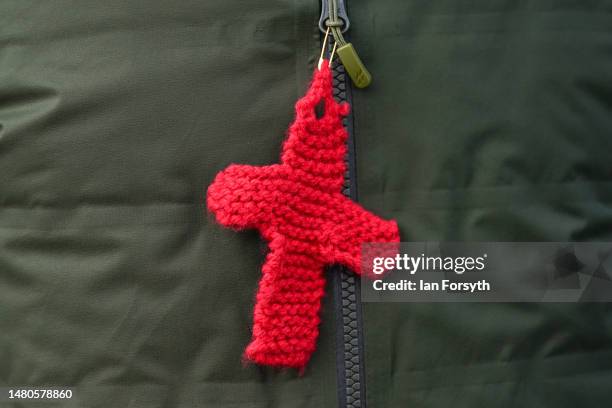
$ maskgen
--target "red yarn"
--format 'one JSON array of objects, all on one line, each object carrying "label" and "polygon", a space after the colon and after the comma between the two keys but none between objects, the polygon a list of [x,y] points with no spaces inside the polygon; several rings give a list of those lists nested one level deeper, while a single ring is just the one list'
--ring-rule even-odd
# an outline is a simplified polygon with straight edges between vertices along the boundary
[{"label": "red yarn", "polygon": [[[367,242],[399,242],[399,232],[395,222],[382,220],[346,197],[341,192],[344,181],[347,132],[341,120],[349,111],[348,103],[339,104],[333,99],[331,71],[325,61],[320,70],[316,70],[309,90],[296,104],[296,116],[283,147],[281,163],[260,167],[245,165],[231,165],[217,175],[207,192],[208,209],[215,215],[219,223],[236,229],[257,228],[269,244],[270,251],[262,268],[263,274],[256,297],[252,340],[244,352],[247,359],[263,365],[303,369],[316,347],[320,317],[321,299],[324,294],[324,265],[341,263],[360,274],[361,244]],[[324,114],[319,119],[314,110],[323,101]]]}]

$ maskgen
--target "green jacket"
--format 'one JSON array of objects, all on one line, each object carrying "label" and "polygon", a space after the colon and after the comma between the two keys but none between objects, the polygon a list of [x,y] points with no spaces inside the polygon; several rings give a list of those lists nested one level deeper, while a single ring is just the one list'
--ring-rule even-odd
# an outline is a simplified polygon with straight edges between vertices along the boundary
[{"label": "green jacket", "polygon": [[[295,101],[306,89],[321,48],[319,0],[68,1],[3,0],[0,4],[0,387],[71,387],[75,397],[57,403],[62,407],[189,408],[295,407],[444,408],[505,407],[607,407],[612,399],[612,307],[608,304],[522,304],[360,303],[358,282],[349,271],[330,270],[317,349],[304,374],[244,364],[240,357],[251,336],[253,301],[266,248],[256,231],[237,233],[218,226],[203,205],[206,186],[230,163],[269,164],[277,161]],[[351,158],[347,192],[367,209],[398,222],[403,241],[612,241],[612,1],[575,0],[525,1],[491,0],[352,0],[348,6],[350,38],[374,78],[370,88],[352,89],[340,67],[337,72],[337,97],[351,101]],[[0,407],[30,407],[36,403],[3,399]]]}]

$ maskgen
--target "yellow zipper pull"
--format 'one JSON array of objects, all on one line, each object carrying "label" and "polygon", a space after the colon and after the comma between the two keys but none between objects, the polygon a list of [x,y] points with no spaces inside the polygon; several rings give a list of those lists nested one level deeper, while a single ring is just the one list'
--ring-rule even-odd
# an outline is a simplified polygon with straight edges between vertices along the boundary
[{"label": "yellow zipper pull", "polygon": [[355,49],[351,43],[347,43],[337,48],[336,52],[346,71],[357,88],[364,88],[371,84],[372,79],[371,75],[360,59]]}]

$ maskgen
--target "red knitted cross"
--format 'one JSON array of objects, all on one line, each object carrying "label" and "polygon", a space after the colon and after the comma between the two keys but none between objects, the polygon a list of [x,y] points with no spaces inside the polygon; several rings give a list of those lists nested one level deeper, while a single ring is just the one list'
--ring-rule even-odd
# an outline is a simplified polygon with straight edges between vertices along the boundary
[{"label": "red knitted cross", "polygon": [[[345,162],[347,132],[341,120],[349,111],[348,103],[338,104],[333,98],[331,70],[325,60],[320,70],[316,70],[309,90],[296,104],[296,116],[283,147],[281,163],[267,166],[231,165],[217,175],[207,192],[207,207],[215,215],[219,223],[236,229],[257,228],[268,243],[270,250],[262,269],[263,274],[256,297],[252,340],[244,352],[247,359],[263,365],[303,369],[316,347],[320,317],[321,299],[324,294],[324,265],[337,263],[345,265],[360,274],[361,244],[367,242],[399,242],[399,232],[395,221],[382,220],[341,194],[346,167]],[[316,115],[317,106],[322,103],[322,115]]]}]

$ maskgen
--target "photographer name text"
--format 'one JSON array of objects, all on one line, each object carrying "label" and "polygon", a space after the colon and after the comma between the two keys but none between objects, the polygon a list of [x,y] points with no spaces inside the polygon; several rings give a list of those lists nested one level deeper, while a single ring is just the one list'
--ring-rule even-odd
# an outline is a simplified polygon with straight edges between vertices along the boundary
[{"label": "photographer name text", "polygon": [[475,282],[459,282],[448,280],[443,280],[439,282],[432,282],[421,280],[416,281],[403,279],[396,282],[386,282],[382,280],[376,280],[371,283],[375,291],[417,291],[430,292],[437,291],[460,292],[468,292],[472,293],[477,292],[485,292],[491,290],[491,284],[487,281],[483,279]]}]

